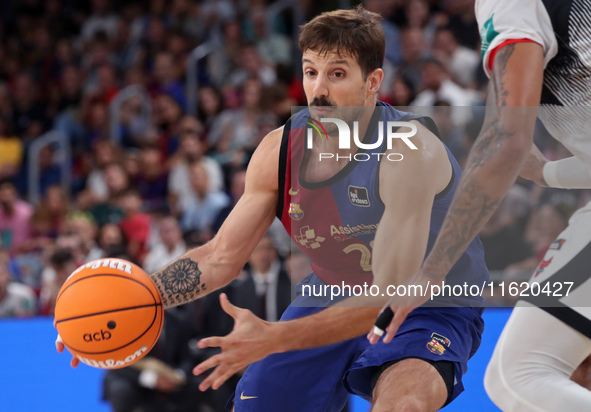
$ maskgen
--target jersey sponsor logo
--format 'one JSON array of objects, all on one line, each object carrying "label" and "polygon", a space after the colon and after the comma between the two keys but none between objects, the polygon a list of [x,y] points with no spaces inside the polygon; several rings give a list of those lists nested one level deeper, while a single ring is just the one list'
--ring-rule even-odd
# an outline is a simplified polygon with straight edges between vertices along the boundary
[{"label": "jersey sponsor logo", "polygon": [[300,228],[300,236],[295,236],[295,240],[301,245],[307,248],[316,249],[320,247],[321,243],[325,241],[325,237],[318,236],[315,234],[315,230],[307,226],[303,226],[305,227]]},{"label": "jersey sponsor logo", "polygon": [[240,399],[243,400],[255,399],[259,397],[257,396],[245,396],[243,391],[240,396]]},{"label": "jersey sponsor logo", "polygon": [[551,258],[550,258],[546,260],[542,260],[535,273],[534,277],[536,277],[541,273],[543,272],[546,267],[550,264],[553,258],[552,256]]},{"label": "jersey sponsor logo", "polygon": [[557,239],[550,245],[549,250],[560,250],[566,240],[564,239]]},{"label": "jersey sponsor logo", "polygon": [[483,59],[490,46],[493,41],[499,34],[495,29],[493,19],[494,13],[484,24],[480,31],[481,41],[481,55]]},{"label": "jersey sponsor logo", "polygon": [[348,186],[348,192],[349,198],[352,204],[356,206],[367,207],[371,206],[368,194],[367,188],[354,186]]},{"label": "jersey sponsor logo", "polygon": [[294,196],[298,194],[299,192],[299,190],[295,191],[294,192],[293,188],[290,188],[288,192],[288,193],[290,196]]},{"label": "jersey sponsor logo", "polygon": [[451,341],[447,338],[441,335],[436,333],[432,333],[430,341],[426,345],[429,351],[439,355],[443,355],[446,349],[450,347]]},{"label": "jersey sponsor logo", "polygon": [[360,224],[353,226],[348,225],[346,226],[339,226],[331,225],[330,229],[331,233],[334,239],[338,241],[342,241],[349,237],[355,237],[374,234],[377,230],[379,224]]},{"label": "jersey sponsor logo", "polygon": [[290,203],[289,211],[288,213],[291,219],[296,220],[296,221],[301,220],[304,216],[304,212],[301,208],[299,204],[295,203]]}]

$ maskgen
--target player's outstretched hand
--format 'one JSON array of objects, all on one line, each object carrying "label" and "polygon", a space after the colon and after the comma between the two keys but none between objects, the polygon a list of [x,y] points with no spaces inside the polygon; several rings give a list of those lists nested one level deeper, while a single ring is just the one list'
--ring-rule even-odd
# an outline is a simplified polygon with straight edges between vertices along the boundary
[{"label": "player's outstretched hand", "polygon": [[[56,349],[58,353],[62,353],[64,351],[65,347],[65,346],[59,334],[58,333],[55,343]],[[79,360],[76,356],[72,356],[71,362],[70,363],[71,367],[75,368],[79,365]],[[55,319],[54,321],[54,328],[55,326]]]},{"label": "player's outstretched hand", "polygon": [[199,388],[202,392],[210,388],[217,389],[230,377],[252,363],[262,359],[274,352],[273,347],[276,340],[275,330],[272,322],[267,322],[257,317],[249,310],[239,308],[231,304],[223,292],[220,296],[220,302],[224,311],[234,318],[234,327],[232,332],[224,337],[212,337],[199,340],[198,348],[215,347],[220,347],[222,352],[211,357],[194,368],[193,372],[196,376],[214,367],[216,369],[200,384]]},{"label": "player's outstretched hand", "polygon": [[[384,343],[389,343],[394,337],[399,328],[410,312],[424,303],[429,299],[428,287],[433,281],[429,280],[420,270],[407,281],[404,288],[399,288],[410,292],[405,295],[395,295],[390,299],[384,308],[390,307],[394,315],[388,326],[385,330]],[[373,329],[368,333],[367,337],[371,344],[377,343],[381,336]],[[411,289],[410,285],[415,285]]]}]

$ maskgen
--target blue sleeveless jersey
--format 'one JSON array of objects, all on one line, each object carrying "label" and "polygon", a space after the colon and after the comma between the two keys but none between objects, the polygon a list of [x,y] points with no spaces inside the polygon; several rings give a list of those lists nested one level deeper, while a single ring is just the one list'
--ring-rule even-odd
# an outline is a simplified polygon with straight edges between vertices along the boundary
[{"label": "blue sleeveless jersey", "polygon": [[[295,243],[310,258],[313,272],[327,284],[371,284],[373,279],[371,268],[371,252],[376,231],[385,209],[379,193],[379,161],[389,161],[378,156],[386,151],[386,138],[380,148],[368,150],[358,149],[355,157],[360,161],[351,161],[338,173],[326,181],[313,183],[305,181],[300,174],[301,163],[306,149],[306,123],[309,118],[309,110],[305,109],[292,117],[285,126],[280,153],[279,200],[277,214]],[[446,285],[478,285],[481,289],[488,280],[488,271],[485,265],[483,248],[478,236],[471,243],[459,260],[453,267],[446,278]],[[433,246],[453,197],[461,175],[460,166],[446,146],[453,173],[448,186],[434,198],[433,202],[427,250],[427,255]],[[367,144],[377,142],[379,137],[378,126],[390,121],[404,121],[417,120],[437,135],[437,129],[432,119],[400,111],[379,101],[362,141]],[[430,303],[439,306],[457,305],[466,306],[483,306],[484,298],[460,296],[460,297],[440,299]]]}]

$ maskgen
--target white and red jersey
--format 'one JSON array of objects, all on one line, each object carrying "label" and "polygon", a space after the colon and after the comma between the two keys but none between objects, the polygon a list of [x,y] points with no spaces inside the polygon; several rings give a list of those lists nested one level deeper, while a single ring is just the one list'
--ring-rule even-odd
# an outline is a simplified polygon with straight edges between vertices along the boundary
[{"label": "white and red jersey", "polygon": [[591,0],[476,0],[475,9],[482,42],[482,55],[485,72],[490,76],[496,52],[506,44],[522,41],[532,41],[541,45],[544,52],[544,78],[539,118],[550,133],[591,169],[591,100]]}]

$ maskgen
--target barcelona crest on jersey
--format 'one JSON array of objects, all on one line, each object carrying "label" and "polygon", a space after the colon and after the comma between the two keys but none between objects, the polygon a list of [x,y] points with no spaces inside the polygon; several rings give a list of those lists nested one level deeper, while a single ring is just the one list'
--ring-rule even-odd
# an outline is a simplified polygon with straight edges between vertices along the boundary
[{"label": "barcelona crest on jersey", "polygon": [[450,345],[451,343],[449,339],[443,336],[436,333],[431,334],[431,341],[428,342],[426,346],[431,352],[436,354],[443,355],[445,351]]},{"label": "barcelona crest on jersey", "polygon": [[296,220],[296,221],[302,219],[304,215],[304,213],[299,204],[295,203],[290,203],[289,211],[289,215],[291,219]]}]

